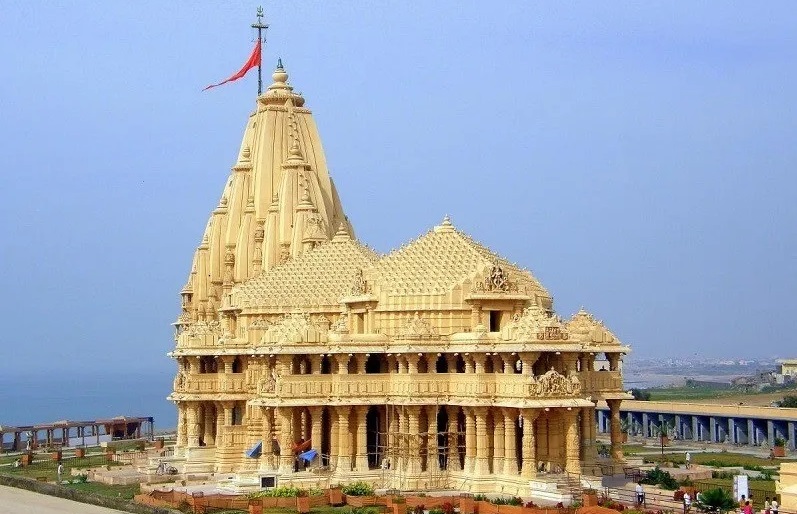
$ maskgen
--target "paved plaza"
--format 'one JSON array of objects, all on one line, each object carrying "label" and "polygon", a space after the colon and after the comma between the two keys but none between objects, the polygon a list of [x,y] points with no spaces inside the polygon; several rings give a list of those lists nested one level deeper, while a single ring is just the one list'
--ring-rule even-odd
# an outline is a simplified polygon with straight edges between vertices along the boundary
[{"label": "paved plaza", "polygon": [[40,494],[22,489],[0,486],[0,513],[5,514],[29,514],[33,512],[40,514],[117,514],[121,511],[91,505],[51,496]]}]

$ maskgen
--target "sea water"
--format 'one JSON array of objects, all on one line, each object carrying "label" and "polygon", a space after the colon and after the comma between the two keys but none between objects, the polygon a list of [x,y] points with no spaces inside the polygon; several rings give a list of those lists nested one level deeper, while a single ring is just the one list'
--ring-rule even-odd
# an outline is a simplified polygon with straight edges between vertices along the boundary
[{"label": "sea water", "polygon": [[170,372],[94,372],[82,370],[74,373],[64,369],[56,373],[32,373],[0,376],[0,425],[14,426],[40,424],[63,420],[85,421],[110,418],[116,416],[153,416],[156,431],[174,429],[176,425],[176,406],[165,398],[172,392],[173,376]]}]

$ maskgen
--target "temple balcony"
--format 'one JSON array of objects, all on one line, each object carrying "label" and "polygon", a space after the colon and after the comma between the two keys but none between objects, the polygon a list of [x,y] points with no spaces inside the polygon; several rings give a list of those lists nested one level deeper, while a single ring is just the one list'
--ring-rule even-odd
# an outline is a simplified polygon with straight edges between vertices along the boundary
[{"label": "temple balcony", "polygon": [[365,403],[392,403],[394,399],[404,403],[428,404],[433,403],[447,403],[464,405],[495,404],[511,406],[532,405],[540,399],[547,405],[554,405],[560,400],[580,399],[589,396],[615,395],[622,392],[622,378],[620,372],[601,371],[579,373],[568,377],[554,372],[538,376],[508,373],[405,373],[333,374],[286,375],[278,378],[274,383],[264,382],[259,391],[260,399],[253,403],[288,405],[305,405],[316,402],[352,404]]},{"label": "temple balcony", "polygon": [[178,380],[175,384],[175,392],[182,393],[202,394],[225,393],[244,393],[248,392],[245,375],[242,373],[229,374],[219,373],[202,374],[188,375],[180,385]]}]

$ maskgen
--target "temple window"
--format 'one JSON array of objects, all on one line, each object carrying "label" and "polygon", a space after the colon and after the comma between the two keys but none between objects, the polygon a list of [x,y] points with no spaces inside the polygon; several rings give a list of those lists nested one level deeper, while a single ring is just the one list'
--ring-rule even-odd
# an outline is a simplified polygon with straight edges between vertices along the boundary
[{"label": "temple window", "polygon": [[494,373],[494,364],[492,358],[488,355],[485,361],[484,366],[484,373]]},{"label": "temple window", "polygon": [[236,356],[233,361],[232,364],[232,373],[242,373],[243,369],[243,365],[242,360],[238,357]]},{"label": "temple window", "polygon": [[500,328],[501,322],[501,311],[497,311],[491,310],[489,312],[489,332],[499,332],[501,327]]},{"label": "temple window", "polygon": [[438,373],[448,373],[448,363],[444,355],[438,355],[435,365],[435,371]]},{"label": "temple window", "polygon": [[358,360],[356,356],[352,355],[348,362],[347,369],[349,374],[356,374],[358,371]]},{"label": "temple window", "polygon": [[216,358],[211,356],[202,356],[199,360],[199,373],[218,373],[218,368]]}]

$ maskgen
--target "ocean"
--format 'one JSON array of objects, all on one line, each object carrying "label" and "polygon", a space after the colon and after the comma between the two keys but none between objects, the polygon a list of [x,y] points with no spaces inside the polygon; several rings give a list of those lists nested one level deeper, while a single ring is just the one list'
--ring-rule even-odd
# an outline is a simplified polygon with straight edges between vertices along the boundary
[{"label": "ocean", "polygon": [[153,416],[156,431],[174,429],[177,423],[176,406],[166,398],[172,389],[173,377],[172,372],[118,373],[79,371],[72,374],[65,368],[57,373],[32,373],[25,375],[8,375],[0,377],[0,424],[13,426],[46,423],[61,420],[85,420],[104,419],[116,416]]}]

